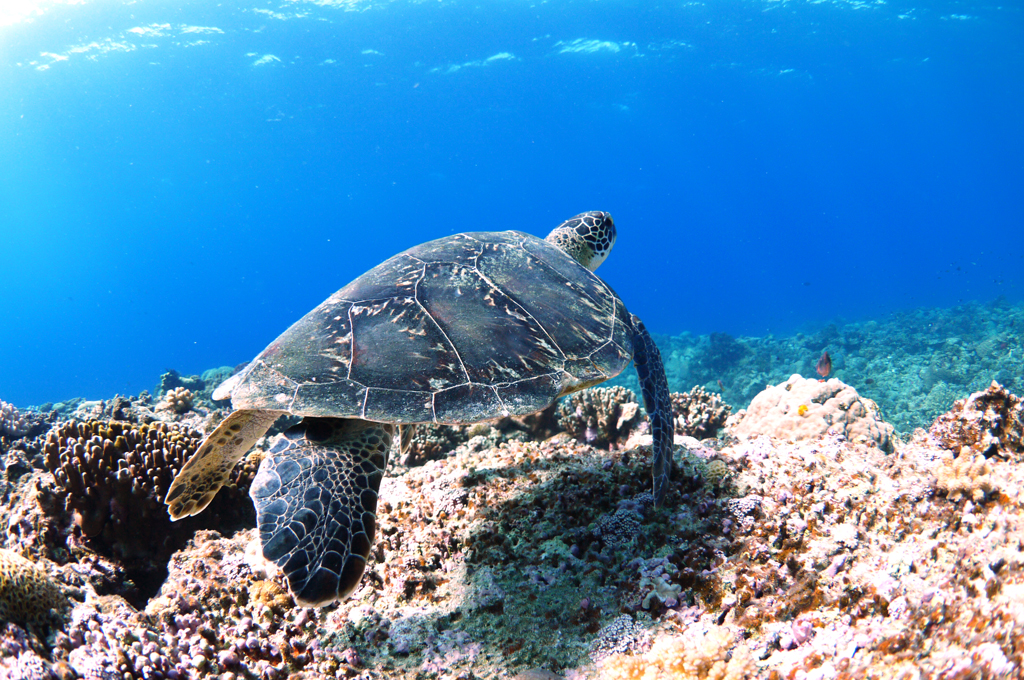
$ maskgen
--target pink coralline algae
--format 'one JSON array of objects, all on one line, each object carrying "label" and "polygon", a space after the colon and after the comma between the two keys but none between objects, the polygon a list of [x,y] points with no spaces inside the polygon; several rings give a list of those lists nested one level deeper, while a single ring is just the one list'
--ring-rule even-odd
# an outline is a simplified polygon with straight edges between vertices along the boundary
[{"label": "pink coralline algae", "polygon": [[1014,438],[1018,399],[999,387],[974,395],[904,441],[892,435],[878,411],[841,382],[798,379],[770,389],[763,414],[752,408],[712,439],[679,438],[674,475],[664,504],[654,505],[650,493],[650,448],[639,435],[602,450],[567,435],[531,436],[526,429],[488,426],[414,468],[393,463],[382,485],[377,534],[363,582],[351,599],[322,609],[297,607],[276,567],[261,560],[256,530],[198,531],[163,563],[167,573],[151,592],[129,602],[125,558],[95,553],[79,532],[51,539],[43,515],[56,527],[72,526],[73,504],[51,504],[57,484],[51,472],[34,470],[8,483],[4,545],[29,551],[72,602],[71,616],[48,624],[12,623],[0,631],[0,674],[6,677],[231,679],[495,677],[594,680],[693,678],[839,680],[862,678],[1013,678],[1022,675],[1024,476]]},{"label": "pink coralline algae", "polygon": [[1012,394],[998,383],[993,382],[986,390],[972,394],[968,398],[957,401],[949,412],[937,418],[929,431],[944,447],[957,454],[965,447],[988,458],[995,455],[1005,458],[1016,458],[1024,454],[1024,400]]},{"label": "pink coralline algae", "polygon": [[0,678],[7,680],[58,680],[59,676],[45,658],[45,653],[38,641],[34,641],[23,629],[12,623],[4,623],[0,620]]}]

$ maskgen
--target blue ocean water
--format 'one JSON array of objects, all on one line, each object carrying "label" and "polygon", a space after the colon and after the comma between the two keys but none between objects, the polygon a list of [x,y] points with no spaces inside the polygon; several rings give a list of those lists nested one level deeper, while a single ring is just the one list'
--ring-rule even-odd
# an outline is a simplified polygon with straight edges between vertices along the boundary
[{"label": "blue ocean water", "polygon": [[973,2],[761,1],[662,2],[567,0],[536,2],[226,0],[222,2],[104,1],[53,2],[16,0],[0,5],[0,398],[19,405],[149,390],[168,367],[186,374],[247,361],[301,315],[370,266],[415,243],[460,231],[513,228],[544,235],[561,221],[583,210],[610,210],[620,230],[615,252],[599,272],[655,333],[775,334],[831,318],[877,318],[915,307],[1024,297],[1024,19],[1021,6]]}]

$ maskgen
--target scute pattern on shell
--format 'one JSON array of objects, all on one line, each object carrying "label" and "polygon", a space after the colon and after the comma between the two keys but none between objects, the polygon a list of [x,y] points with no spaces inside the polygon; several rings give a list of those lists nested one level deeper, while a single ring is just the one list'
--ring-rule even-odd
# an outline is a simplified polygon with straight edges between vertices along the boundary
[{"label": "scute pattern on shell", "polygon": [[507,415],[523,415],[541,410],[563,392],[609,379],[627,366],[632,353],[632,323],[622,303],[606,284],[551,244],[536,237],[517,232],[459,234],[419,245],[382,263],[330,297],[295,324],[265,350],[248,367],[231,394],[234,408],[282,410],[305,416],[353,416],[384,422],[465,424]]}]

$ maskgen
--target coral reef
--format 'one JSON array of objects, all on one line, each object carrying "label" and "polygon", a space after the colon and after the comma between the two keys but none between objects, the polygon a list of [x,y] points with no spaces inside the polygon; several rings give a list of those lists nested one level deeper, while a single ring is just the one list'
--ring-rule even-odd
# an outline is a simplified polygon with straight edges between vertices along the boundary
[{"label": "coral reef", "polygon": [[[3,459],[5,469],[0,478],[0,548],[5,548],[24,556],[36,560],[46,557],[54,558],[53,552],[62,541],[62,527],[66,522],[63,502],[56,501],[57,488],[51,474],[40,470],[21,455],[25,452],[13,448]],[[38,467],[42,467],[40,459]]]},{"label": "coral reef", "polygon": [[470,438],[469,428],[457,426],[427,424],[414,426],[415,430],[404,456],[400,462],[404,465],[416,465],[443,457]]},{"label": "coral reef", "polygon": [[623,614],[614,619],[599,631],[590,644],[590,657],[599,663],[603,663],[610,658],[646,652],[651,646],[651,633],[647,626],[641,624],[628,614]]},{"label": "coral reef", "polygon": [[193,405],[194,395],[188,388],[182,387],[176,387],[166,391],[163,395],[161,401],[156,404],[155,409],[158,410],[170,411],[177,414],[182,414],[190,410]]},{"label": "coral reef", "polygon": [[835,378],[825,381],[803,378],[799,375],[793,375],[786,382],[766,389],[751,401],[750,406],[737,414],[733,432],[739,436],[769,435],[780,439],[801,440],[815,439],[831,431],[840,433],[856,442],[871,443],[888,452],[892,451],[893,427],[882,420],[874,402],[859,395],[855,389]]},{"label": "coral reef", "polygon": [[558,406],[558,422],[561,428],[579,441],[601,448],[613,448],[624,443],[631,431],[641,421],[641,413],[635,392],[619,386],[590,388],[577,392],[561,400]]},{"label": "coral reef", "polygon": [[48,661],[44,657],[46,651],[41,649],[42,645],[22,628],[13,623],[5,623],[0,617],[0,678],[7,680],[56,680],[74,676],[70,672],[62,676],[58,675]]},{"label": "coral reef", "polygon": [[30,425],[29,421],[12,405],[0,400],[0,435],[4,435],[13,439],[22,437],[29,433]]},{"label": "coral reef", "polygon": [[150,678],[203,678],[207,677],[276,678],[296,677],[292,673],[307,673],[309,677],[332,677],[359,662],[357,656],[344,650],[322,649],[316,635],[328,625],[325,611],[294,607],[285,587],[266,572],[267,564],[254,554],[259,543],[254,530],[246,530],[229,539],[209,531],[199,531],[193,540],[169,560],[167,579],[160,591],[141,612],[119,597],[90,594],[73,608],[66,634],[59,635],[53,655],[83,677]]},{"label": "coral reef", "polygon": [[731,412],[731,406],[722,401],[720,395],[706,391],[701,386],[696,386],[687,393],[672,393],[671,396],[676,434],[702,439],[716,437],[719,431],[724,427]]},{"label": "coral reef", "polygon": [[[764,437],[728,449],[729,459],[743,469],[734,482],[736,489],[760,497],[771,522],[755,523],[722,575],[732,593],[723,603],[733,605],[726,619],[776,636],[778,651],[765,650],[767,666],[783,677],[797,669],[820,668],[823,677],[862,677],[888,665],[887,677],[995,677],[1020,670],[1021,653],[1006,632],[1021,615],[1013,593],[1020,587],[1022,561],[1016,548],[1023,525],[1019,502],[1024,476],[1007,463],[971,461],[972,470],[959,473],[983,488],[985,474],[1004,481],[1000,495],[981,494],[989,503],[959,507],[949,503],[962,494],[934,497],[929,477],[946,478],[944,453],[936,441],[922,431],[887,457],[877,448],[854,444],[837,435],[787,445]],[[990,620],[1008,622],[985,630],[971,627],[968,621]],[[971,655],[964,648],[986,650]]]},{"label": "coral reef", "polygon": [[[831,357],[832,375],[855,387],[861,395],[876,401],[886,419],[899,432],[908,434],[918,427],[927,427],[937,416],[949,410],[955,400],[986,388],[994,379],[1013,391],[1024,387],[1024,304],[999,300],[986,304],[971,303],[952,308],[924,308],[895,313],[879,320],[818,324],[794,333],[732,338],[718,334],[655,336],[665,362],[671,390],[680,392],[698,384],[720,396],[735,409],[745,407],[766,385],[782,383],[792,374],[815,375],[816,363],[824,351]],[[625,371],[610,383],[639,390],[634,372]]]},{"label": "coral reef", "polygon": [[47,415],[50,423],[72,420],[83,421],[118,421],[136,424],[144,424],[156,421],[185,424],[194,427],[205,427],[212,424],[211,419],[218,420],[220,416],[215,404],[202,395],[183,387],[174,387],[161,394],[156,402],[146,390],[135,396],[116,395],[110,399],[92,400],[74,399],[64,402],[44,404],[38,408]]},{"label": "coral reef", "polygon": [[162,397],[173,390],[180,389],[184,389],[194,393],[202,392],[206,387],[206,383],[202,377],[197,375],[183,376],[176,370],[171,369],[161,375],[159,384],[156,393]]},{"label": "coral reef", "polygon": [[976,501],[982,501],[986,495],[997,491],[998,487],[991,474],[992,467],[981,454],[975,455],[969,447],[964,446],[955,459],[952,455],[943,455],[942,464],[934,470],[938,489],[945,492],[950,500],[957,500],[962,497],[968,497]]},{"label": "coral reef", "polygon": [[615,654],[609,657],[599,664],[601,680],[672,680],[679,678],[698,680],[741,680],[755,675],[757,669],[748,647],[744,641],[735,642],[736,633],[724,627],[712,626],[702,633],[697,632],[696,627],[688,629],[682,634],[666,634],[657,639],[646,654],[640,655]]},{"label": "coral reef", "polygon": [[515,438],[522,440],[543,440],[561,431],[557,419],[559,403],[555,403],[536,413],[523,416],[508,417],[499,420],[494,424],[495,428],[501,432],[506,439]]},{"label": "coral reef", "polygon": [[502,442],[514,440],[544,439],[558,432],[558,426],[555,420],[556,406],[552,405],[540,412],[523,416],[501,418],[495,421],[462,426],[423,424],[415,425],[409,446],[399,461],[403,465],[418,465],[450,455],[456,448],[474,439],[476,448],[496,446]]},{"label": "coral reef", "polygon": [[45,570],[21,556],[8,550],[0,549],[0,622],[11,622],[23,625],[47,625],[60,618],[69,605],[59,586],[52,580]]},{"label": "coral reef", "polygon": [[1011,394],[1001,385],[994,381],[986,390],[972,394],[968,398],[956,401],[950,411],[936,419],[929,431],[945,448],[958,453],[964,446],[986,457],[996,455],[1006,458],[1019,459],[1024,452],[1024,404],[1021,399]]},{"label": "coral reef", "polygon": [[730,365],[734,364],[751,352],[745,344],[738,341],[730,335],[726,333],[712,332],[708,337],[708,349],[706,359],[707,370],[720,373],[726,370]]},{"label": "coral reef", "polygon": [[[182,413],[198,404],[209,407],[223,406],[226,402],[213,402],[212,393],[222,382],[230,377],[237,369],[227,366],[206,370],[200,375],[193,375],[185,376],[172,369],[162,374],[156,392],[162,403],[167,403],[176,413]],[[185,398],[185,393],[191,396]],[[167,395],[172,395],[169,401]]]},{"label": "coral reef", "polygon": [[60,420],[114,420],[135,423],[148,423],[158,418],[151,408],[151,398],[148,392],[143,391],[139,396],[126,396],[116,395],[110,399],[90,401],[81,400],[55,404],[47,404],[40,408],[52,409]]},{"label": "coral reef", "polygon": [[[506,677],[552,680],[643,678],[800,678],[822,680],[866,677],[993,678],[1020,676],[1024,657],[1019,632],[1024,624],[1024,472],[1006,426],[1019,400],[1008,392],[964,400],[931,427],[883,448],[884,424],[869,402],[843,383],[797,380],[765,390],[770,408],[733,417],[718,439],[681,438],[675,452],[675,474],[664,503],[654,506],[650,491],[650,452],[636,436],[602,450],[563,434],[549,438],[525,424],[495,423],[458,433],[457,445],[412,468],[393,463],[381,485],[377,536],[362,584],[351,599],[321,609],[295,606],[277,569],[262,559],[255,529],[216,518],[218,531],[197,531],[166,557],[160,582],[147,595],[122,600],[133,559],[110,558],[82,548],[94,541],[74,532],[63,543],[48,537],[43,512],[59,525],[68,504],[46,502],[68,493],[46,472],[29,469],[9,483],[6,545],[57,545],[46,568],[76,602],[69,619],[50,644],[13,624],[0,631],[0,673],[15,677],[219,678],[413,678]],[[90,423],[88,437],[64,424],[52,432],[52,443],[80,461],[101,459],[110,422]],[[806,421],[827,414],[832,423],[805,430]]]},{"label": "coral reef", "polygon": [[[182,424],[168,423],[135,424],[117,421],[71,421],[57,425],[47,436],[43,447],[46,468],[52,473],[55,484],[51,487],[40,487],[34,495],[40,505],[55,506],[70,513],[70,526],[58,528],[30,518],[26,526],[27,533],[43,533],[46,543],[55,553],[106,565],[93,584],[98,592],[119,594],[134,600],[147,597],[162,581],[166,571],[166,560],[199,528],[214,525],[227,528],[252,523],[254,514],[247,492],[263,451],[258,448],[233,470],[229,482],[211,503],[211,517],[199,516],[172,523],[163,502],[172,479],[198,447],[202,434]],[[23,504],[12,509],[12,514],[28,519],[35,513]]]},{"label": "coral reef", "polygon": [[174,477],[201,442],[201,434],[180,425],[163,423],[134,426],[120,421],[70,421],[60,425],[48,434],[44,448],[46,465],[66,495],[68,508],[73,511],[75,522],[89,538],[99,536],[106,530],[108,544],[132,545],[142,532],[148,533],[154,514],[165,513],[162,502]]}]

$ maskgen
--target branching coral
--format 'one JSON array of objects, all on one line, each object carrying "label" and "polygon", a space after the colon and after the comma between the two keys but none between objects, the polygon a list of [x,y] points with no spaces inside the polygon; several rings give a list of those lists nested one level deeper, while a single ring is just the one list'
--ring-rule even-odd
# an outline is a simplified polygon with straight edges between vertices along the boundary
[{"label": "branching coral", "polygon": [[998,488],[991,475],[992,467],[981,454],[975,455],[969,447],[965,446],[960,450],[960,455],[954,459],[952,455],[944,456],[942,462],[935,470],[938,489],[945,491],[951,500],[957,500],[962,497],[969,497],[975,501],[981,501],[985,496]]},{"label": "branching coral", "polygon": [[154,407],[158,410],[170,411],[177,414],[181,414],[188,411],[192,408],[194,397],[193,393],[187,388],[183,387],[177,387],[169,390],[164,394],[163,399]]},{"label": "branching coral", "polygon": [[17,408],[12,405],[0,400],[0,435],[5,435],[12,438],[19,438],[24,436],[28,433],[31,426],[27,419],[21,414]]},{"label": "branching coral", "polygon": [[[161,401],[166,401],[168,396],[173,392],[181,394],[186,390],[191,396],[189,403],[189,408],[195,408],[201,406],[208,407],[216,405],[211,396],[216,388],[235,372],[233,368],[226,366],[205,371],[201,375],[183,375],[172,369],[161,375],[155,394]],[[226,402],[222,401],[216,403],[223,406]]]},{"label": "branching coral", "polygon": [[134,425],[118,421],[70,421],[59,426],[48,435],[44,446],[45,464],[66,494],[68,507],[74,514],[75,522],[88,537],[98,536],[108,528],[125,539],[137,538],[138,523],[147,524],[149,516],[159,509],[174,476],[199,445],[202,435],[187,427],[165,423]]},{"label": "branching coral", "polygon": [[415,430],[409,445],[401,462],[405,465],[416,465],[441,458],[461,444],[466,442],[470,437],[468,433],[469,428],[456,426],[427,424],[415,426]]},{"label": "branching coral", "polygon": [[198,447],[202,437],[199,432],[180,424],[157,423],[137,425],[116,421],[71,421],[60,425],[50,432],[44,445],[45,466],[53,473],[58,489],[56,500],[70,511],[75,527],[89,539],[87,548],[123,562],[141,589],[158,585],[161,562],[197,528],[212,522],[228,528],[239,521],[251,521],[252,505],[244,496],[259,464],[260,450],[256,450],[232,471],[229,482],[213,501],[209,518],[191,518],[172,524],[162,501],[173,478]]},{"label": "branching coral", "polygon": [[601,387],[588,389],[575,393],[560,402],[558,409],[558,421],[560,426],[579,441],[601,448],[613,448],[624,443],[629,433],[640,419],[640,412],[635,393],[625,387],[617,386],[608,388]]},{"label": "branching coral", "polygon": [[949,411],[936,419],[930,429],[930,433],[940,441],[944,447],[955,452],[965,446],[988,457],[995,455],[1010,457],[1024,453],[1024,400],[1012,394],[996,381],[985,390],[971,394],[968,398],[957,401]]},{"label": "branching coral", "polygon": [[672,393],[671,397],[676,433],[701,439],[715,437],[720,429],[724,426],[731,412],[731,406],[723,402],[720,395],[705,391],[700,385],[685,393]]}]

